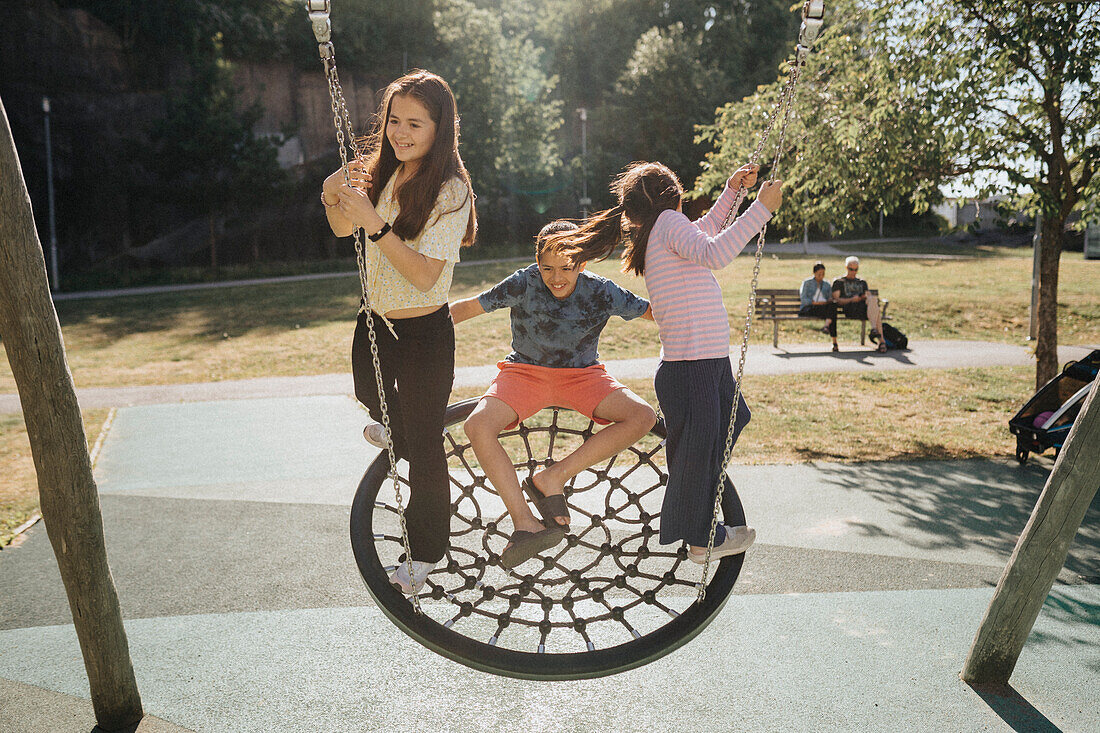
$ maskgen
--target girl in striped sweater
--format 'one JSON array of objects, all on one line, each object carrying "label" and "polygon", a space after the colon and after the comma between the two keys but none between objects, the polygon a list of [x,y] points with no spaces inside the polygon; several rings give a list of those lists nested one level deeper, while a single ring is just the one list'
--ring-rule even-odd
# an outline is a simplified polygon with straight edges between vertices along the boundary
[{"label": "girl in striped sweater", "polygon": [[[573,248],[576,262],[608,257],[626,232],[623,270],[644,276],[662,345],[661,361],[655,376],[655,389],[667,430],[666,450],[669,476],[662,511],[660,543],[687,542],[693,562],[704,562],[717,483],[720,476],[727,432],[733,410],[735,383],[729,357],[730,340],[728,318],[714,271],[724,268],[762,228],[782,203],[781,181],[764,182],[754,203],[726,229],[720,229],[741,186],[750,187],[756,183],[757,166],[743,166],[734,173],[715,205],[701,218],[693,222],[681,213],[683,189],[675,174],[661,163],[634,163],[611,184],[619,204],[590,218],[580,229],[557,236]],[[711,559],[743,553],[756,538],[752,527],[718,525]],[[737,406],[734,441],[750,419],[750,411],[742,398]]]}]

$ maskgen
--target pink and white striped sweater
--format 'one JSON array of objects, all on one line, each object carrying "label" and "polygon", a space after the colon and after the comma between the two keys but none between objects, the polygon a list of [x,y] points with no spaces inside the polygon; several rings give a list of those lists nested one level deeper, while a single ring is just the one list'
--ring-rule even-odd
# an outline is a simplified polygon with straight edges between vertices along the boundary
[{"label": "pink and white striped sweater", "polygon": [[660,214],[650,234],[646,252],[644,277],[662,345],[661,358],[667,361],[695,360],[727,357],[730,349],[729,321],[722,299],[720,287],[712,271],[721,269],[730,263],[771,218],[772,214],[761,202],[755,202],[724,231],[718,231],[735,199],[735,193],[727,187],[708,213],[694,222],[675,210],[666,210]]}]

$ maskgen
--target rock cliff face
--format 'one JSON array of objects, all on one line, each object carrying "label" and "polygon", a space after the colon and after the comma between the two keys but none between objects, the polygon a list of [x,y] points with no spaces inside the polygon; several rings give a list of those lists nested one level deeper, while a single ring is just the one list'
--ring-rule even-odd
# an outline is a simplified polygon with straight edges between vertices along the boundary
[{"label": "rock cliff face", "polygon": [[[53,0],[22,0],[18,2],[0,2],[0,95],[10,122],[43,241],[48,241],[43,97],[50,98],[50,121],[58,234],[63,263],[79,268],[107,260],[169,234],[136,214],[145,206],[137,192],[158,182],[138,179],[131,164],[155,123],[166,115],[168,93],[161,79],[149,79],[141,60],[115,31],[84,10],[60,8]],[[316,72],[302,72],[285,63],[236,63],[233,70],[242,106],[258,102],[265,112],[254,130],[258,135],[283,134],[289,136],[279,152],[282,167],[293,168],[335,154],[335,136],[327,86],[318,60]],[[376,103],[372,84],[345,72],[340,78],[357,132],[364,129]],[[324,253],[333,249],[329,241],[307,245],[303,257],[319,246]],[[282,256],[294,256],[292,244],[280,246]],[[256,221],[264,220],[263,212],[257,212]]]},{"label": "rock cliff face", "polygon": [[[234,65],[234,81],[240,91],[242,103],[259,102],[265,113],[253,130],[259,135],[274,135],[288,131],[293,133],[280,151],[280,163],[286,168],[334,154],[336,150],[335,132],[328,88],[322,71],[303,73],[286,64],[259,64],[243,62]],[[369,84],[341,74],[341,86],[357,135],[365,132],[376,105],[375,95]]]}]

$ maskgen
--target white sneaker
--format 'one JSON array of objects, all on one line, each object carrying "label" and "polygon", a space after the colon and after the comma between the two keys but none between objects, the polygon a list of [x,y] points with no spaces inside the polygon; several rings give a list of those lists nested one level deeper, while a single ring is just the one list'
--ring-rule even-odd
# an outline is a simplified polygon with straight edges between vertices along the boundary
[{"label": "white sneaker", "polygon": [[[426,582],[427,577],[435,568],[437,563],[413,561],[411,562],[402,562],[389,576],[390,583],[407,595],[413,595],[419,592]],[[410,578],[410,563],[412,567],[412,572]]]},{"label": "white sneaker", "polygon": [[[726,537],[722,543],[713,547],[711,554],[712,561],[728,556],[740,554],[746,551],[753,543],[756,537],[756,530],[747,526],[732,527],[725,524]],[[697,553],[689,551],[689,556],[692,561],[698,564],[703,564],[706,558],[705,547],[703,553]]]},{"label": "white sneaker", "polygon": [[371,421],[365,427],[363,431],[363,435],[366,441],[384,450],[387,446],[387,432],[384,426],[378,422]]}]

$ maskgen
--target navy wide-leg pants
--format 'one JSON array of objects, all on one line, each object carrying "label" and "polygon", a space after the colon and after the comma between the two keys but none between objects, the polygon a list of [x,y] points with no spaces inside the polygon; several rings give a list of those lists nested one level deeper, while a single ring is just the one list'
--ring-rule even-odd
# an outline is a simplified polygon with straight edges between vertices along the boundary
[{"label": "navy wide-leg pants", "polygon": [[[735,394],[735,383],[729,357],[687,361],[661,361],[655,377],[655,390],[667,429],[666,454],[669,476],[661,514],[660,543],[667,544],[685,540],[691,545],[703,547],[708,544],[715,496]],[[743,396],[739,401],[734,436],[734,443],[752,416]]]}]

